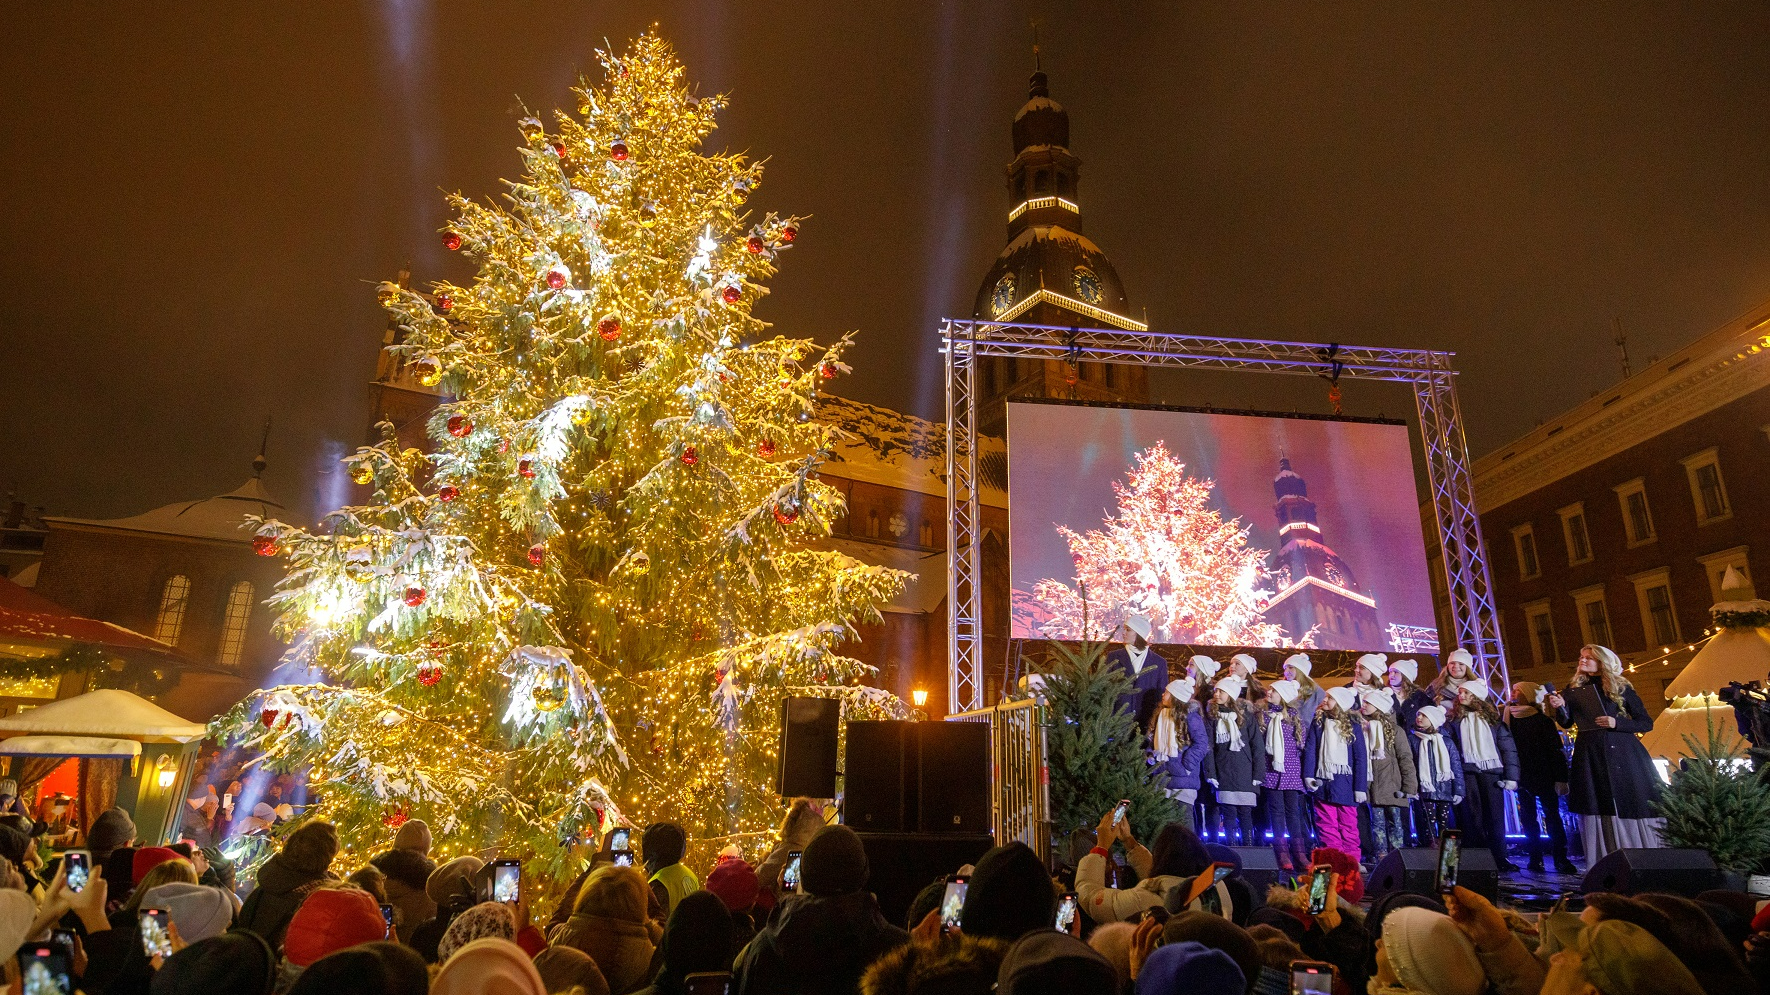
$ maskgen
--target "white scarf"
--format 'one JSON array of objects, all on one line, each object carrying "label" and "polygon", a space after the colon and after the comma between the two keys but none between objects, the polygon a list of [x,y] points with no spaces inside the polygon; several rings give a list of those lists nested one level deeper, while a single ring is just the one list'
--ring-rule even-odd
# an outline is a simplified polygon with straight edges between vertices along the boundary
[{"label": "white scarf", "polygon": [[1269,769],[1273,772],[1281,774],[1285,772],[1284,725],[1287,716],[1282,710],[1273,713],[1269,723],[1266,739],[1267,752],[1270,760]]},{"label": "white scarf", "polygon": [[1186,707],[1184,703],[1178,703],[1170,708],[1161,708],[1157,710],[1153,735],[1153,745],[1152,756],[1158,761],[1166,761],[1180,755],[1176,723],[1173,717],[1174,709]]},{"label": "white scarf", "polygon": [[1367,782],[1374,779],[1374,761],[1385,759],[1385,737],[1381,715],[1372,717],[1366,717],[1364,724],[1364,735],[1367,748],[1366,755],[1366,768]]},{"label": "white scarf", "polygon": [[1239,715],[1234,707],[1219,710],[1216,723],[1215,740],[1217,744],[1227,744],[1232,752],[1238,752],[1243,749],[1244,743],[1239,724]]},{"label": "white scarf", "polygon": [[1421,779],[1423,783],[1434,786],[1454,782],[1454,773],[1450,767],[1451,762],[1449,752],[1442,732],[1419,733],[1419,739],[1421,746]]},{"label": "white scarf", "polygon": [[1139,675],[1143,668],[1149,652],[1149,646],[1139,649],[1127,644],[1125,650],[1131,664],[1133,675]]},{"label": "white scarf", "polygon": [[1471,711],[1460,719],[1461,743],[1464,763],[1483,771],[1499,769],[1503,764],[1498,752],[1492,730],[1485,718]]},{"label": "white scarf", "polygon": [[1323,720],[1323,727],[1318,755],[1318,768],[1316,776],[1324,781],[1337,777],[1351,774],[1349,744],[1348,740],[1341,730],[1340,723],[1334,718],[1330,717]]}]

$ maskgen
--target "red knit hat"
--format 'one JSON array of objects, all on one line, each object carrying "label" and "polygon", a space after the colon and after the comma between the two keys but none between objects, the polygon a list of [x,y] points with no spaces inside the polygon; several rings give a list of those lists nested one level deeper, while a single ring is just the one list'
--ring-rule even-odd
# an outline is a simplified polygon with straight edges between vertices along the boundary
[{"label": "red knit hat", "polygon": [[712,893],[721,899],[730,912],[744,912],[754,908],[761,888],[755,871],[746,861],[738,857],[722,858],[708,874],[703,884],[703,889]]},{"label": "red knit hat", "polygon": [[167,847],[141,847],[134,852],[132,860],[132,881],[140,883],[151,869],[170,860],[183,859],[179,853]]},{"label": "red knit hat", "polygon": [[320,888],[309,895],[290,921],[284,940],[284,955],[291,963],[304,967],[333,952],[365,943],[386,939],[386,926],[374,897],[357,888]]}]

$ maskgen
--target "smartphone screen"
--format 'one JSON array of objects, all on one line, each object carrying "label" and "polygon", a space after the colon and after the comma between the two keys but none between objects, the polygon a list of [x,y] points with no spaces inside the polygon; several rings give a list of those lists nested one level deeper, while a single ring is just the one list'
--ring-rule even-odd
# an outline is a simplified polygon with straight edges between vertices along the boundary
[{"label": "smartphone screen", "polygon": [[946,886],[941,905],[941,921],[944,928],[950,929],[959,927],[969,879],[963,876],[955,876]]},{"label": "smartphone screen", "polygon": [[801,873],[800,869],[802,855],[802,851],[790,851],[781,878],[781,888],[797,893],[800,889]]},{"label": "smartphone screen", "polygon": [[726,972],[702,972],[689,974],[684,979],[683,988],[687,995],[729,995],[731,975]]},{"label": "smartphone screen", "polygon": [[1120,801],[1114,810],[1113,817],[1113,825],[1116,826],[1126,817],[1130,803],[1129,799],[1125,799]]},{"label": "smartphone screen", "polygon": [[1441,894],[1448,893],[1457,886],[1460,863],[1460,830],[1445,830],[1441,836],[1438,869],[1438,890]]},{"label": "smartphone screen", "polygon": [[616,850],[613,854],[613,862],[615,866],[630,867],[634,865],[634,861],[633,854],[628,850]]},{"label": "smartphone screen", "polygon": [[90,854],[84,850],[70,850],[63,855],[64,867],[66,868],[65,883],[70,892],[78,893],[84,890],[90,878]]},{"label": "smartphone screen", "polygon": [[619,827],[610,831],[610,851],[626,851],[630,849],[631,828],[627,827]]},{"label": "smartphone screen", "polygon": [[1334,970],[1330,964],[1324,962],[1300,961],[1292,961],[1290,965],[1291,982],[1290,989],[1291,995],[1331,995],[1333,990]]},{"label": "smartphone screen", "polygon": [[1331,868],[1327,865],[1317,865],[1312,869],[1313,875],[1309,891],[1308,910],[1311,915],[1317,915],[1325,911],[1329,898],[1329,887],[1331,883]]},{"label": "smartphone screen", "polygon": [[1078,895],[1074,892],[1068,892],[1063,895],[1059,903],[1055,919],[1055,928],[1061,932],[1069,932],[1074,922],[1078,909]]},{"label": "smartphone screen", "polygon": [[72,959],[69,948],[61,944],[53,943],[26,943],[18,949],[18,966],[24,995],[73,995],[75,990],[72,980]]},{"label": "smartphone screen", "polygon": [[521,864],[519,860],[509,859],[501,859],[494,862],[493,869],[493,889],[492,900],[498,902],[517,902],[520,896]]},{"label": "smartphone screen", "polygon": [[1214,883],[1222,881],[1234,873],[1235,869],[1234,864],[1220,862],[1214,864],[1213,879]]},{"label": "smartphone screen", "polygon": [[170,916],[168,912],[163,909],[144,908],[139,910],[139,931],[144,952],[149,956],[169,956],[173,953],[169,931]]},{"label": "smartphone screen", "polygon": [[394,934],[394,907],[390,904],[382,903],[379,907],[384,921],[385,929],[384,936],[391,938]]}]

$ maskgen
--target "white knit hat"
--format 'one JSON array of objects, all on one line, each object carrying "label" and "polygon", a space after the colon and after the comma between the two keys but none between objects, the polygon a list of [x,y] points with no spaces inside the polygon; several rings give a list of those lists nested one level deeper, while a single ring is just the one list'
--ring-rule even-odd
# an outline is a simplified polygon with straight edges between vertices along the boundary
[{"label": "white knit hat", "polygon": [[1490,697],[1491,691],[1486,684],[1478,680],[1471,680],[1462,684],[1458,689],[1459,694],[1465,692],[1482,701],[1486,701]]},{"label": "white knit hat", "polygon": [[1421,708],[1416,714],[1426,716],[1433,729],[1439,729],[1443,727],[1447,714],[1444,707],[1437,705],[1429,705]]},{"label": "white knit hat", "polygon": [[1214,678],[1216,674],[1221,668],[1221,664],[1209,656],[1196,655],[1190,658],[1190,663],[1204,680],[1209,681]]},{"label": "white knit hat", "polygon": [[1474,657],[1468,649],[1458,648],[1451,651],[1444,659],[1445,665],[1459,662],[1470,668],[1474,668]]},{"label": "white knit hat", "polygon": [[1312,664],[1310,658],[1307,654],[1299,653],[1287,657],[1284,664],[1306,675],[1311,674]]},{"label": "white knit hat", "polygon": [[1227,677],[1216,682],[1214,686],[1216,690],[1223,691],[1230,699],[1238,698],[1246,687],[1246,683],[1244,679],[1237,677]]},{"label": "white knit hat", "polygon": [[1301,687],[1296,681],[1286,680],[1279,680],[1268,685],[1269,689],[1277,693],[1284,704],[1292,704],[1298,696]]},{"label": "white knit hat", "polygon": [[1147,641],[1151,638],[1152,631],[1150,620],[1145,615],[1133,613],[1126,616],[1124,626],[1132,632],[1140,636]]},{"label": "white knit hat", "polygon": [[1410,682],[1417,683],[1419,671],[1419,663],[1412,659],[1402,659],[1390,662],[1390,668],[1399,672]]},{"label": "white knit hat", "polygon": [[1353,707],[1357,697],[1357,692],[1349,686],[1341,686],[1328,689],[1327,694],[1340,708],[1349,710]]},{"label": "white knit hat", "polygon": [[1355,675],[1360,671],[1367,672],[1375,679],[1382,679],[1387,674],[1387,658],[1385,654],[1377,653],[1367,653],[1359,657],[1355,664]]},{"label": "white knit hat", "polygon": [[1385,956],[1398,979],[1409,991],[1442,995],[1480,995],[1487,990],[1487,977],[1472,943],[1448,916],[1424,908],[1404,907],[1389,913],[1381,923]]},{"label": "white knit hat", "polygon": [[1393,712],[1395,702],[1393,694],[1388,689],[1371,689],[1361,692],[1361,704],[1374,705],[1380,712]]},{"label": "white knit hat", "polygon": [[1241,664],[1248,673],[1251,674],[1259,670],[1259,666],[1258,661],[1251,655],[1244,653],[1239,653],[1231,656],[1231,662]]},{"label": "white knit hat", "polygon": [[1188,677],[1171,681],[1166,687],[1167,692],[1177,701],[1186,701],[1192,698],[1195,691],[1195,682]]}]

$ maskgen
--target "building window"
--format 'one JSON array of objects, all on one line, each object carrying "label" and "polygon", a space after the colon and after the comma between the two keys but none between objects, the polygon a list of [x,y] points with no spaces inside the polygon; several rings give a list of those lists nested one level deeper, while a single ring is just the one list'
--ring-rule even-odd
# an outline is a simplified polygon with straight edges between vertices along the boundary
[{"label": "building window", "polygon": [[1712,599],[1716,602],[1723,600],[1722,592],[1724,575],[1729,567],[1735,569],[1747,583],[1752,580],[1747,559],[1748,547],[1743,545],[1695,558],[1703,568],[1709,584]]},{"label": "building window", "polygon": [[1540,601],[1525,606],[1525,614],[1533,659],[1537,666],[1555,662],[1558,658],[1558,654],[1550,609],[1547,601]]},{"label": "building window", "polygon": [[1635,587],[1642,620],[1644,637],[1647,647],[1668,647],[1680,640],[1679,632],[1667,567],[1629,577]]},{"label": "building window", "polygon": [[1559,510],[1570,566],[1588,562],[1593,558],[1582,502]]},{"label": "building window", "polygon": [[1613,647],[1611,626],[1608,617],[1604,584],[1571,592],[1580,624],[1583,643]]},{"label": "building window", "polygon": [[253,604],[254,587],[250,582],[240,581],[231,587],[225,607],[218,661],[223,666],[238,666],[243,648]]},{"label": "building window", "polygon": [[1653,542],[1656,537],[1649,505],[1645,492],[1643,478],[1637,478],[1614,488],[1621,506],[1629,548]]},{"label": "building window", "polygon": [[1049,194],[1051,185],[1051,175],[1049,171],[1041,169],[1035,173],[1034,184],[1034,193],[1038,195]]},{"label": "building window", "polygon": [[155,639],[176,646],[183,627],[190,591],[190,581],[185,575],[175,575],[167,580],[163,588],[155,625]]},{"label": "building window", "polygon": [[1529,523],[1515,527],[1512,531],[1520,572],[1520,578],[1524,580],[1532,579],[1540,575],[1540,567],[1537,548],[1532,527]]},{"label": "building window", "polygon": [[1699,525],[1731,518],[1731,512],[1718,462],[1717,449],[1712,447],[1682,460],[1690,487]]}]

